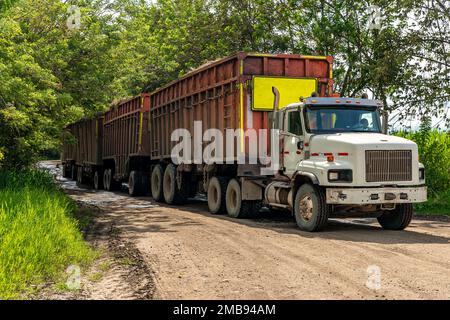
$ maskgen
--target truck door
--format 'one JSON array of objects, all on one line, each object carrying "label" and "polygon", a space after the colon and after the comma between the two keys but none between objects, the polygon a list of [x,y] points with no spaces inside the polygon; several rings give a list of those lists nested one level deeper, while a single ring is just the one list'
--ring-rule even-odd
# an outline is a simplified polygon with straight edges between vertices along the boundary
[{"label": "truck door", "polygon": [[304,139],[303,138],[303,132],[301,122],[301,114],[299,110],[295,109],[291,110],[286,110],[283,123],[284,128],[281,134],[282,148],[282,167],[284,168],[284,172],[289,175],[295,173],[297,166],[298,162],[303,158],[303,151],[299,147],[299,142],[302,143]]}]

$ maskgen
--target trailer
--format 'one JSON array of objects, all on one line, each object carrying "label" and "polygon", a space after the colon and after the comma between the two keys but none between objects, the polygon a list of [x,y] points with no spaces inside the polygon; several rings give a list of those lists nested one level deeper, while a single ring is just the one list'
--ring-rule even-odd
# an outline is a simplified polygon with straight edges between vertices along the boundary
[{"label": "trailer", "polygon": [[112,190],[117,189],[121,186],[122,182],[127,182],[129,186],[129,191],[131,196],[144,195],[147,193],[150,168],[150,128],[149,121],[150,95],[146,93],[141,94],[141,95],[125,100],[113,105],[104,115],[103,132],[104,132],[103,155],[103,173],[103,185],[106,190]]},{"label": "trailer", "polygon": [[103,115],[97,115],[92,118],[83,119],[66,127],[64,138],[62,160],[64,176],[70,177],[79,184],[83,184],[87,182],[94,182],[94,175],[101,169],[102,165],[103,126]]}]

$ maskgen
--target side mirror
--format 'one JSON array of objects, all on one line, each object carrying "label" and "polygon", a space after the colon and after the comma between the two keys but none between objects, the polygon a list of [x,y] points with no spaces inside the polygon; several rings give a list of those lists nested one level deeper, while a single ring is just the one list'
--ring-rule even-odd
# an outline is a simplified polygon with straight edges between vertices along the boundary
[{"label": "side mirror", "polygon": [[299,150],[303,150],[304,148],[304,141],[298,141],[297,143],[297,147]]}]

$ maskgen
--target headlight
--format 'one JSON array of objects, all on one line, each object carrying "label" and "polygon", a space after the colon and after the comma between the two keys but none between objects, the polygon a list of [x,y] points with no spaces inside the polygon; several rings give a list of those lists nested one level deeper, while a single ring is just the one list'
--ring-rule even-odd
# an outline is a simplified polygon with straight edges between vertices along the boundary
[{"label": "headlight", "polygon": [[343,169],[345,170],[329,170],[328,173],[328,180],[331,182],[352,182],[352,170],[348,169]]},{"label": "headlight", "polygon": [[423,168],[419,168],[419,180],[424,180],[425,178],[425,169]]}]

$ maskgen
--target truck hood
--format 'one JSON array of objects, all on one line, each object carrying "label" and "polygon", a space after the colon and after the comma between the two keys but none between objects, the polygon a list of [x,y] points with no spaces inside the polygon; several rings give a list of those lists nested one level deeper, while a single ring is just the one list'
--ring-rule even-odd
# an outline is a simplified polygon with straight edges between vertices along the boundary
[{"label": "truck hood", "polygon": [[400,137],[387,135],[376,133],[336,133],[334,134],[327,134],[313,135],[310,140],[311,151],[316,152],[328,152],[357,151],[354,149],[414,149],[418,147],[414,142]]}]

